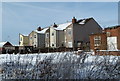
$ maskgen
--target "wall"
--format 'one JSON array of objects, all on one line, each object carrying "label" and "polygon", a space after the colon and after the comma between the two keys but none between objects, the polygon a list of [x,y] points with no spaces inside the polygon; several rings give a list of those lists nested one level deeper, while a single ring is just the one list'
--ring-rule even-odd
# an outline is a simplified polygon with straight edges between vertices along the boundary
[{"label": "wall", "polygon": [[[71,25],[67,27],[64,31],[64,34],[65,38],[64,36],[65,44],[66,48],[73,48],[73,24],[71,24]],[[69,34],[69,32],[71,29],[71,34]]]},{"label": "wall", "polygon": [[[45,47],[50,47],[50,29],[48,29],[45,34]],[[47,36],[48,33],[48,38]]]},{"label": "wall", "polygon": [[[93,34],[89,36],[90,40],[90,49],[92,50],[97,49],[102,50],[106,50],[107,48],[107,37],[105,33],[100,33],[102,34]],[[95,46],[94,43],[94,37],[96,36],[100,36],[101,38],[101,45],[99,46]]]},{"label": "wall", "polygon": [[[20,40],[20,46],[28,46],[29,44],[29,37],[28,36],[24,36],[20,34],[19,38],[20,36],[19,40],[20,38],[19,42]],[[22,37],[22,41],[21,39]]]},{"label": "wall", "polygon": [[64,47],[65,46],[64,41],[64,31],[62,30],[57,30],[56,33],[56,47]]},{"label": "wall", "polygon": [[120,51],[98,51],[94,54],[97,55],[111,55],[116,56],[120,56]]},{"label": "wall", "polygon": [[115,37],[116,35],[117,39],[117,47],[119,51],[120,49],[120,27],[116,27],[118,28],[111,28],[105,29],[105,32],[110,32],[110,37]]},{"label": "wall", "polygon": [[85,23],[87,24],[82,24],[82,25],[78,23],[73,24],[73,37],[74,43],[74,47],[77,47],[77,42],[82,41],[84,42],[82,43],[90,42],[89,35],[93,33],[101,33],[102,31],[102,29],[98,23],[92,18],[91,20],[90,18],[90,20]]},{"label": "wall", "polygon": [[38,34],[40,33],[37,34],[38,40],[37,38],[38,44],[37,48],[38,47],[43,48],[45,47],[45,34]]},{"label": "wall", "polygon": [[[52,28],[51,26],[50,31],[50,47],[56,48],[56,31],[53,26]],[[53,34],[55,35],[52,35]],[[54,45],[54,46],[53,47],[53,45]]]},{"label": "wall", "polygon": [[[38,45],[37,40],[38,36],[37,38],[37,33],[33,31],[29,34],[29,45],[32,46],[37,47]],[[36,38],[34,37],[36,34]]]}]

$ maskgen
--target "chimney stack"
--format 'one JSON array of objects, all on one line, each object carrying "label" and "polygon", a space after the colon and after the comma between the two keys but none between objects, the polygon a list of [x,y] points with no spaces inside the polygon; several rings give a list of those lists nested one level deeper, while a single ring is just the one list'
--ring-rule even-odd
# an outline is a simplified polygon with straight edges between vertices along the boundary
[{"label": "chimney stack", "polygon": [[39,31],[41,31],[42,30],[40,26],[36,29]]},{"label": "chimney stack", "polygon": [[76,23],[77,21],[78,20],[74,17],[73,16],[72,23]]},{"label": "chimney stack", "polygon": [[53,28],[54,27],[58,27],[54,22]]}]

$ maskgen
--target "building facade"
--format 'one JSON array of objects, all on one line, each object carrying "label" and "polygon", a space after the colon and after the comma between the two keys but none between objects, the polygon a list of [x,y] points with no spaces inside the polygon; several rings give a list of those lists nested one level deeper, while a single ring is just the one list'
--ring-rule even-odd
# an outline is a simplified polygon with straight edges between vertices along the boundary
[{"label": "building facade", "polygon": [[46,33],[46,39],[45,37],[46,45],[47,47],[54,48],[66,47],[65,44],[65,36],[64,29],[70,25],[72,23],[70,22],[66,22],[68,23],[58,24],[53,23],[55,24],[51,26],[50,26]]},{"label": "building facade", "polygon": [[13,45],[9,42],[0,42],[0,52],[1,54],[5,54],[11,52],[11,50],[15,50],[14,49]]},{"label": "building facade", "polygon": [[61,24],[55,24],[49,27],[49,30],[47,30],[45,40],[47,48],[48,47],[57,48],[61,47],[72,48],[76,49],[78,48],[82,48],[80,47],[84,45],[84,44],[89,46],[89,41],[90,43],[89,36],[90,34],[95,33],[101,33],[102,31],[102,29],[98,23],[92,18],[78,20],[74,17],[72,20],[72,22],[69,22]]},{"label": "building facade", "polygon": [[66,47],[68,48],[72,48],[77,49],[78,48],[83,49],[87,49],[85,48],[89,49],[89,44],[90,40],[89,39],[89,35],[93,33],[98,33],[102,32],[102,29],[100,25],[92,18],[90,18],[78,20],[74,17],[72,20],[72,24],[70,25],[64,30],[65,34],[65,39]]},{"label": "building facade", "polygon": [[104,29],[103,32],[103,33],[94,34],[90,35],[90,46],[91,50],[97,49],[100,50],[120,50],[120,26],[115,26],[113,27],[109,27]]},{"label": "building facade", "polygon": [[38,29],[33,31],[29,34],[29,46],[32,46],[36,48],[45,48],[45,33],[48,28],[41,29],[41,27],[38,27]]},{"label": "building facade", "polygon": [[29,37],[27,35],[19,34],[19,45],[22,46],[29,46]]}]

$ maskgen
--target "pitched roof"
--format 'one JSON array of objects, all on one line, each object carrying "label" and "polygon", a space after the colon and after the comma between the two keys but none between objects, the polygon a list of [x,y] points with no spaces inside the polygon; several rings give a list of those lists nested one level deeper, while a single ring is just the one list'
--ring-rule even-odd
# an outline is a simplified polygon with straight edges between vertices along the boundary
[{"label": "pitched roof", "polygon": [[92,18],[88,18],[84,19],[81,19],[76,22],[80,24],[82,25],[85,24],[91,19],[94,19]]},{"label": "pitched roof", "polygon": [[0,42],[0,47],[7,46],[14,46],[9,42]]},{"label": "pitched roof", "polygon": [[65,23],[56,25],[59,27],[53,29],[59,30],[63,30],[67,28],[68,26],[72,24],[72,22],[69,22]]},{"label": "pitched roof", "polygon": [[8,42],[0,42],[0,47],[2,47]]},{"label": "pitched roof", "polygon": [[48,29],[49,28],[44,28],[44,29],[40,31],[36,30],[33,30],[37,33],[39,33],[44,34]]},{"label": "pitched roof", "polygon": [[21,34],[20,32],[20,35],[25,36],[29,36],[26,34]]},{"label": "pitched roof", "polygon": [[[59,27],[53,29],[59,30],[63,30],[67,28],[68,26],[72,24],[72,22],[66,22],[68,23],[58,24],[56,25]],[[85,24],[91,19],[94,19],[92,18],[88,18],[84,19],[81,19],[76,22],[80,24],[82,25]],[[51,27],[53,27],[52,25]]]}]

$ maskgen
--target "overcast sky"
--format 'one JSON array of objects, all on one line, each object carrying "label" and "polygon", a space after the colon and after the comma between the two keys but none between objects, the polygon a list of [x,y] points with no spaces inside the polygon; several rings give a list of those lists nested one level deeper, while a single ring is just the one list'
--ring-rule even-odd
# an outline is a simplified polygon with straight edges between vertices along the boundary
[{"label": "overcast sky", "polygon": [[102,27],[104,27],[116,25],[118,24],[118,3],[116,2],[79,2],[75,3],[71,2],[3,2],[2,5],[2,41],[9,41],[13,44],[18,44],[19,37],[19,33],[28,34],[33,30],[37,29],[38,26],[45,27],[52,25],[54,22],[58,24],[61,23],[68,22],[66,21],[71,21],[72,17],[74,16],[78,19],[93,17]]}]

